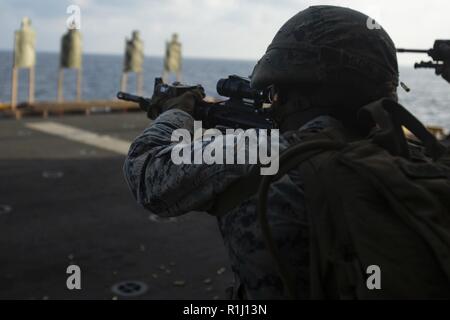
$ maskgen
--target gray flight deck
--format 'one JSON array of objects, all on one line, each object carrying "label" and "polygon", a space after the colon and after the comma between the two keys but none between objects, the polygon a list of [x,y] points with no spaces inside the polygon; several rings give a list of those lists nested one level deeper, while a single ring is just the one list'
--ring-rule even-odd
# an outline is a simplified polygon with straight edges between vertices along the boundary
[{"label": "gray flight deck", "polygon": [[[148,121],[142,113],[121,113],[117,114],[74,115],[58,116],[48,118],[0,119],[0,299],[123,299],[127,297],[112,291],[114,285],[123,281],[138,281],[147,287],[145,292],[132,298],[144,299],[225,299],[225,290],[233,280],[226,253],[215,218],[203,213],[192,213],[173,219],[160,219],[137,205],[128,190],[122,174],[123,155],[28,128],[25,124],[32,122],[52,121],[92,132],[130,141],[147,125]],[[68,290],[66,286],[66,268],[74,263],[81,268],[81,290]]]}]

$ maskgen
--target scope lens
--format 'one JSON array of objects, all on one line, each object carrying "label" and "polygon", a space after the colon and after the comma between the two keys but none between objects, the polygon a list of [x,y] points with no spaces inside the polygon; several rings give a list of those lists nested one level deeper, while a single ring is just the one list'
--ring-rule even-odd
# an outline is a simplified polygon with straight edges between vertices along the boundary
[{"label": "scope lens", "polygon": [[230,77],[227,79],[220,79],[217,84],[217,91],[219,95],[228,97],[233,98],[239,98],[256,100],[261,98],[261,92],[257,90],[252,89],[250,86],[250,81],[239,77]]}]

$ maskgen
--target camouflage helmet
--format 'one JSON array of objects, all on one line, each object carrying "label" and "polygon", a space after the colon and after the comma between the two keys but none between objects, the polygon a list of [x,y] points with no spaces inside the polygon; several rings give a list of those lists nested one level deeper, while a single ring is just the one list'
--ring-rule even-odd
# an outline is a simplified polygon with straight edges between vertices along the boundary
[{"label": "camouflage helmet", "polygon": [[398,85],[398,68],[395,45],[387,33],[377,24],[373,24],[369,17],[357,11],[347,8],[332,6],[313,6],[298,13],[285,23],[274,37],[265,54],[256,65],[251,76],[251,84],[253,88],[262,89],[270,85],[285,86],[295,86],[299,84],[333,84],[353,86],[359,86],[362,82],[366,85],[375,86],[383,92],[395,92]]}]

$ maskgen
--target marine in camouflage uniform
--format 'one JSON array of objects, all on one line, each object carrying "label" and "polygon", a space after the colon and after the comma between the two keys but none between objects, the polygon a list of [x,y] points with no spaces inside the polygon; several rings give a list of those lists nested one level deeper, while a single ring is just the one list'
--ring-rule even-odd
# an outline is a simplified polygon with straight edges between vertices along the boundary
[{"label": "marine in camouflage uniform", "polygon": [[[193,134],[193,117],[184,111],[174,109],[161,114],[132,144],[124,168],[128,183],[138,202],[159,216],[170,217],[181,215],[193,210],[208,212],[213,207],[215,199],[232,183],[251,172],[251,165],[233,164],[197,165],[193,164],[175,165],[171,159],[171,152],[175,142],[170,141],[173,129],[187,129]],[[255,299],[283,298],[283,288],[272,260],[265,246],[257,221],[255,199],[252,198],[244,202],[227,214],[218,218],[219,226],[229,253],[233,270],[237,276],[237,280],[243,283],[247,297]],[[269,218],[276,241],[285,257],[294,270],[306,270],[298,273],[298,289],[306,297],[308,293],[308,235],[301,180],[298,173],[293,172],[274,184],[271,190],[269,201]],[[319,130],[326,127],[341,125],[331,117],[321,116],[306,125],[300,130]],[[280,152],[291,144],[299,139],[292,131],[280,137]],[[203,142],[202,149],[212,143],[219,143],[218,138],[210,142]],[[223,137],[223,146],[227,147],[226,142],[235,140]]]},{"label": "marine in camouflage uniform", "polygon": [[[345,125],[326,107],[337,108],[347,101],[349,106],[365,103],[376,99],[378,95],[395,97],[395,89],[398,82],[398,72],[393,43],[383,30],[368,31],[366,27],[367,16],[350,9],[328,6],[310,8],[297,14],[280,29],[266,53],[255,68],[252,77],[252,85],[259,89],[275,83],[280,89],[279,94],[283,96],[283,87],[313,83],[322,89],[311,94],[300,91],[299,95],[284,94],[285,98],[273,106],[282,133],[279,143],[280,153],[291,145],[299,142],[305,132],[309,134],[331,127],[339,127]],[[175,165],[171,159],[171,152],[175,144],[170,138],[174,129],[188,129],[193,136],[192,98],[167,102],[167,109],[133,142],[124,166],[124,171],[129,186],[138,202],[156,214],[167,217],[181,215],[191,211],[210,211],[228,186],[249,174],[253,166],[238,164],[187,164]],[[251,197],[218,219],[219,226],[231,260],[232,267],[246,299],[278,299],[287,298],[282,282],[263,239],[257,218],[255,197]],[[298,298],[309,298],[309,243],[308,214],[305,209],[302,179],[298,171],[294,170],[271,185],[268,203],[268,219],[275,242],[288,269],[294,276],[293,283]],[[203,150],[211,143],[236,144],[235,140],[222,137],[199,144]],[[367,96],[361,83],[379,89],[379,93]],[[328,56],[317,56],[323,48],[327,49]],[[373,50],[367,53],[364,43],[368,43]],[[336,72],[340,78],[340,87],[336,87]],[[348,96],[353,90],[357,90],[352,101]],[[371,73],[365,78],[366,68],[370,68]],[[348,49],[354,49],[350,55],[344,56]],[[342,64],[336,58],[348,59]],[[191,146],[192,153],[197,146],[194,142]],[[355,39],[363,41],[355,47]],[[333,71],[327,73],[327,66]]]}]

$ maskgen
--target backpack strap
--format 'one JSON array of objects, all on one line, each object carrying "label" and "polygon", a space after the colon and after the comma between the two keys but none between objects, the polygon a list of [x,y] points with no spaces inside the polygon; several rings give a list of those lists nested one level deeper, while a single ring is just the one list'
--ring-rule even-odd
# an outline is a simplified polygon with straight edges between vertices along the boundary
[{"label": "backpack strap", "polygon": [[393,155],[398,155],[408,159],[410,158],[408,146],[403,132],[402,125],[410,131],[423,143],[428,154],[436,161],[446,153],[447,148],[440,143],[425,127],[421,122],[402,106],[392,99],[384,98],[362,107],[358,113],[358,119],[366,122],[369,118],[378,126],[378,130],[372,137],[373,142],[381,146]]},{"label": "backpack strap", "polygon": [[[305,186],[305,198],[310,224],[310,259],[311,299],[325,299],[330,298],[343,300],[356,299],[362,296],[360,287],[364,282],[364,271],[356,251],[341,199],[335,187],[344,184],[336,179],[333,166],[325,163],[334,163],[334,158],[339,155],[339,151],[326,154],[322,154],[305,162],[300,165],[300,170]],[[335,227],[327,231],[326,225]]]},{"label": "backpack strap", "polygon": [[263,238],[276,266],[285,288],[289,297],[296,298],[296,289],[291,285],[293,284],[292,277],[287,268],[280,254],[277,246],[273,239],[267,217],[267,210],[268,194],[271,183],[283,176],[289,171],[297,167],[302,163],[317,155],[322,154],[326,151],[338,150],[345,145],[327,138],[317,138],[310,141],[302,142],[291,147],[281,154],[280,159],[281,166],[277,175],[273,176],[264,176],[261,180],[258,191],[258,196],[257,207],[258,217],[261,227]]}]

